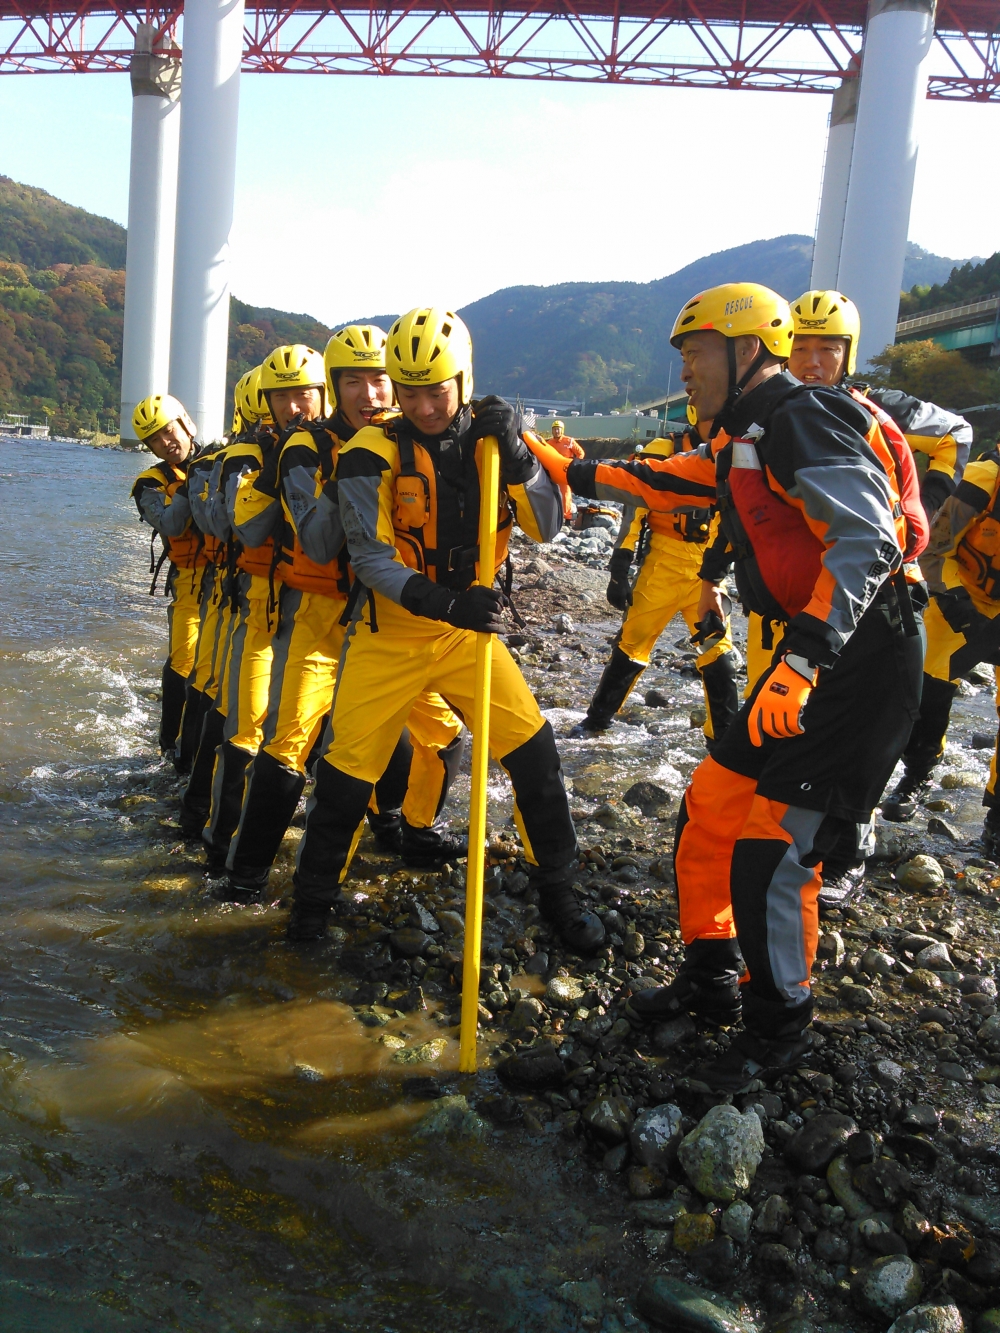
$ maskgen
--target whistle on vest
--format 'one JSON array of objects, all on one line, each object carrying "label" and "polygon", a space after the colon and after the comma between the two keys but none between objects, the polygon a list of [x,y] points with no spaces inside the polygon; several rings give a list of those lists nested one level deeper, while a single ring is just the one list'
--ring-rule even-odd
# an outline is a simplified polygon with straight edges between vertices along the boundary
[{"label": "whistle on vest", "polygon": [[709,537],[712,514],[711,508],[695,508],[691,507],[672,511],[675,530],[684,542],[706,543]]}]

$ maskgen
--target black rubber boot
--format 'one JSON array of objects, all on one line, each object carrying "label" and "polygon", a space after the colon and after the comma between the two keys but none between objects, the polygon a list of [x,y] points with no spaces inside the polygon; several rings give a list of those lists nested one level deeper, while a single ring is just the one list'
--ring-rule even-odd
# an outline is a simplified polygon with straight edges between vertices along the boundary
[{"label": "black rubber boot", "polygon": [[539,894],[539,909],[543,917],[556,928],[565,947],[578,955],[589,955],[605,947],[608,938],[599,916],[583,907],[576,890],[572,886],[572,877],[576,870],[576,862],[563,869],[562,875],[557,877],[552,870],[544,871],[539,867],[531,867],[529,877]]},{"label": "black rubber boot", "polygon": [[468,842],[466,837],[455,838],[439,831],[436,827],[422,828],[410,825],[405,817],[401,817],[401,842],[400,853],[406,865],[412,868],[439,868],[448,862],[465,857],[468,851]]},{"label": "black rubber boot", "polygon": [[195,689],[189,684],[186,689],[186,699],[177,746],[177,772],[190,773],[197,751],[205,717],[211,704],[211,700],[204,692]]},{"label": "black rubber boot", "polygon": [[719,742],[738,713],[740,705],[734,652],[727,652],[700,669],[713,734],[711,738],[706,737],[706,743],[710,748]]},{"label": "black rubber boot", "polygon": [[1000,861],[1000,807],[992,806],[987,808],[981,842],[985,854],[992,860]]},{"label": "black rubber boot", "polygon": [[224,874],[231,841],[239,822],[245,788],[246,770],[254,756],[225,740],[218,748],[212,788],[210,816],[202,837],[207,847],[209,875]]},{"label": "black rubber boot", "polygon": [[615,645],[585,716],[577,730],[583,733],[601,732],[610,729],[614,717],[620,709],[644,669],[644,665],[633,661]]},{"label": "black rubber boot", "polygon": [[186,680],[166,664],[162,672],[162,696],[159,747],[162,754],[169,756],[176,766],[177,753],[176,748],[180,732],[186,697]]},{"label": "black rubber boot", "polygon": [[751,981],[741,987],[745,1029],[735,1037],[728,1051],[692,1071],[692,1077],[707,1084],[713,1090],[735,1094],[747,1091],[755,1080],[776,1076],[796,1067],[813,1043],[808,1028],[812,1018],[813,1004],[811,997],[802,1003],[791,1005],[779,999],[767,999],[753,992]]},{"label": "black rubber boot", "polygon": [[628,1000],[625,1009],[626,1015],[635,1022],[666,1021],[690,1013],[719,1026],[729,1026],[740,1022],[742,1010],[739,986],[742,961],[737,940],[695,940],[686,948],[684,961],[670,985],[639,991]]},{"label": "black rubber boot", "polygon": [[201,838],[210,814],[212,782],[216,759],[216,748],[222,744],[225,718],[213,707],[208,710],[203,720],[201,736],[187,785],[181,798],[180,824],[185,837]]},{"label": "black rubber boot", "polygon": [[927,773],[914,773],[906,772],[887,800],[883,801],[881,808],[882,817],[891,822],[908,822],[914,818],[918,810],[920,801],[929,794],[932,784]]},{"label": "black rubber boot", "polygon": [[293,942],[320,939],[325,935],[331,907],[340,897],[340,881],[350,856],[356,833],[364,818],[374,785],[345,774],[322,759],[317,766],[315,791],[309,803],[304,835],[300,844],[294,883],[293,906],[287,929],[288,939]]},{"label": "black rubber boot", "polygon": [[230,888],[256,895],[258,900],[265,893],[270,872],[305,785],[305,776],[283,765],[263,749],[257,755],[249,767],[239,824],[230,844],[227,860]]},{"label": "black rubber boot", "polygon": [[374,811],[369,807],[366,816],[377,849],[385,854],[400,856],[402,848],[402,815],[400,810]]}]

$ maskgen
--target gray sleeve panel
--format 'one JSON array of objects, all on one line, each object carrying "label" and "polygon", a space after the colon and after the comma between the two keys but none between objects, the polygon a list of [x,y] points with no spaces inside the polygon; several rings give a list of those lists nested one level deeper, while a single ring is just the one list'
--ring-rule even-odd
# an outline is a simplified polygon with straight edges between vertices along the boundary
[{"label": "gray sleeve panel", "polygon": [[165,493],[161,490],[148,487],[140,494],[139,501],[145,520],[164,538],[178,537],[182,535],[191,519],[191,508],[187,497],[176,493],[172,502],[168,504]]},{"label": "gray sleeve panel", "polygon": [[801,500],[809,518],[823,526],[826,549],[822,562],[836,583],[828,623],[846,642],[886,577],[901,565],[902,559],[896,540],[888,478],[878,469],[859,460],[849,466],[821,463],[795,470],[795,485],[788,494]]},{"label": "gray sleeve panel", "polygon": [[381,476],[361,476],[339,477],[338,484],[341,516],[351,561],[356,577],[367,587],[401,604],[402,590],[415,572],[397,560],[395,547],[379,538],[378,533]]},{"label": "gray sleeve panel", "polygon": [[970,523],[981,514],[981,509],[966,503],[957,496],[952,494],[944,503],[934,517],[927,548],[919,560],[920,568],[931,592],[943,591],[945,587],[943,573],[944,559],[954,552],[963,533]]},{"label": "gray sleeve panel", "polygon": [[235,514],[235,501],[239,478],[248,472],[260,470],[255,466],[249,463],[238,472],[233,471],[228,478],[226,493],[226,512],[234,534],[247,548],[261,547],[268,539],[276,534],[281,514],[280,503],[276,500],[261,512],[242,525],[237,525],[234,520]]},{"label": "gray sleeve panel", "polygon": [[529,501],[542,542],[549,542],[563,527],[563,508],[561,492],[558,487],[549,477],[543,468],[539,467],[533,477],[522,484]]},{"label": "gray sleeve panel", "polygon": [[283,479],[284,496],[292,517],[302,549],[309,558],[320,564],[326,564],[337,557],[344,545],[344,532],[339,507],[324,495],[316,496],[316,469],[297,466],[290,469]]},{"label": "gray sleeve panel", "polygon": [[[221,541],[228,541],[232,536],[232,528],[227,510],[225,496],[221,489],[221,481],[223,462],[220,458],[214,465],[208,479],[206,497],[200,504],[204,525],[203,529]],[[196,516],[196,520],[202,526],[201,519]]]}]

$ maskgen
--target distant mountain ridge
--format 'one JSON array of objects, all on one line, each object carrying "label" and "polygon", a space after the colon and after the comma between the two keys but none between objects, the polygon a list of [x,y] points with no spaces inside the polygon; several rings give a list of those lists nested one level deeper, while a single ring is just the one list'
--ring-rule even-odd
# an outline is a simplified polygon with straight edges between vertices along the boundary
[{"label": "distant mountain ridge", "polygon": [[[669,347],[669,331],[678,306],[691,293],[718,282],[744,278],[763,283],[792,298],[808,286],[812,246],[810,237],[791,235],[753,242],[705,257],[654,282],[587,282],[506,288],[472,303],[462,310],[475,342],[477,391],[546,398],[584,399],[593,410],[621,404],[627,390],[632,403],[679,385],[676,353]],[[60,201],[43,190],[0,177],[0,410],[45,414],[58,432],[116,428],[119,401],[126,231],[119,224]],[[279,342],[301,341],[321,348],[333,330],[313,316],[257,307],[233,298],[230,311],[229,386]],[[929,287],[961,279],[963,291],[976,286],[978,270],[910,246],[904,276],[907,286]],[[375,319],[386,328],[395,316],[381,315]]]}]

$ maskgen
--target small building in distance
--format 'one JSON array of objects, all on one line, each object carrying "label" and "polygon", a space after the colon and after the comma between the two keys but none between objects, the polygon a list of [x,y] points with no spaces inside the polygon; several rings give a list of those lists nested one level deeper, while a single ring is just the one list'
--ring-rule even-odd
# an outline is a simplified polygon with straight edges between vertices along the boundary
[{"label": "small building in distance", "polygon": [[9,414],[0,416],[0,436],[20,438],[40,439],[45,440],[49,439],[49,429],[48,425],[31,424],[27,416]]}]

